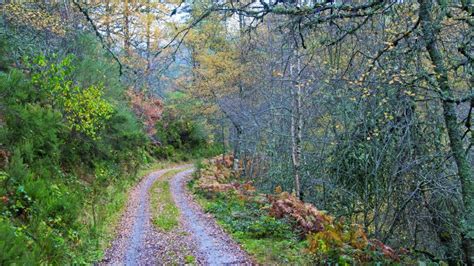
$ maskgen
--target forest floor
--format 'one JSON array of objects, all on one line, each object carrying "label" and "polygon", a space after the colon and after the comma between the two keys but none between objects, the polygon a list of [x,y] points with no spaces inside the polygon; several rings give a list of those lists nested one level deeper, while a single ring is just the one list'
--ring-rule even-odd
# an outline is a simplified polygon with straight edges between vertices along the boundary
[{"label": "forest floor", "polygon": [[[99,265],[119,264],[127,265],[188,264],[211,265],[234,264],[252,264],[252,260],[230,237],[216,222],[212,216],[203,212],[186,188],[186,184],[191,176],[192,170],[190,165],[183,165],[153,172],[142,179],[130,192],[126,208],[119,224],[116,229],[116,236],[111,245],[106,251],[103,261]],[[152,208],[157,206],[150,206],[150,189],[154,182],[164,177],[168,171],[180,171],[169,179],[170,189],[174,202],[179,210],[179,225],[169,230],[162,230],[155,227],[152,221]]]}]

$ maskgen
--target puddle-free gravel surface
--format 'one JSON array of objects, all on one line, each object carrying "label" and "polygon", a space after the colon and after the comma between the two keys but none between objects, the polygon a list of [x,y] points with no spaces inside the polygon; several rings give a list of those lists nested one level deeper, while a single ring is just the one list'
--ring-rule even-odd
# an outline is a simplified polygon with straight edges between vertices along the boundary
[{"label": "puddle-free gravel surface", "polygon": [[[252,264],[249,257],[216,223],[212,216],[203,212],[201,208],[194,202],[192,197],[186,189],[186,184],[193,170],[183,170],[191,166],[190,164],[157,171],[143,178],[130,192],[126,209],[116,230],[116,237],[107,251],[100,265],[182,265],[192,261],[196,264],[203,265],[248,265]],[[171,191],[175,202],[180,211],[180,226],[167,232],[155,229],[151,221],[149,191],[152,184],[166,172],[175,169],[184,169],[170,179]]]}]

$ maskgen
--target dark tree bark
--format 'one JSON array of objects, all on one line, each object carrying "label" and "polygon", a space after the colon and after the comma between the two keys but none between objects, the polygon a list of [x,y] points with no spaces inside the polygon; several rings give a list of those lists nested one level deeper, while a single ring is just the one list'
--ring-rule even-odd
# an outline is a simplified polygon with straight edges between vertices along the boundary
[{"label": "dark tree bark", "polygon": [[[453,99],[453,91],[449,84],[448,75],[442,52],[438,46],[436,26],[432,18],[432,1],[428,0],[418,0],[420,7],[419,15],[425,42],[425,47],[433,64],[438,85],[443,97],[442,100],[443,116],[450,143],[450,148],[456,164],[461,186],[464,211],[462,216],[461,229],[462,244],[464,253],[464,262],[468,265],[473,265],[472,250],[473,252],[473,234],[472,227],[474,223],[473,216],[473,203],[472,198],[474,195],[474,186],[472,178],[472,167],[469,163],[463,144],[461,129],[458,125],[456,107],[455,103],[447,99]],[[450,264],[457,264],[458,254],[447,254]]]}]

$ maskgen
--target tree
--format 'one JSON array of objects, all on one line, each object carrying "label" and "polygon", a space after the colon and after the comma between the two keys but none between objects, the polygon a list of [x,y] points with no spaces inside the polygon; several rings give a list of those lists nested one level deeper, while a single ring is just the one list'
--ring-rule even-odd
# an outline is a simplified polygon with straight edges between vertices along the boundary
[{"label": "tree", "polygon": [[211,106],[208,108],[219,108],[231,122],[235,131],[236,135],[234,147],[234,171],[238,171],[243,122],[239,116],[235,105],[235,100],[239,98],[242,84],[244,82],[241,78],[245,69],[245,65],[240,65],[240,54],[235,42],[227,40],[225,35],[226,31],[225,25],[223,25],[217,20],[210,19],[197,28],[193,29],[187,43],[192,50],[193,60],[193,80],[191,80],[191,93],[196,97],[203,100]]},{"label": "tree", "polygon": [[[455,104],[452,100],[454,96],[453,91],[449,83],[448,71],[444,63],[445,59],[438,45],[439,31],[437,30],[433,20],[433,6],[431,1],[419,0],[419,17],[426,49],[432,62],[437,83],[436,85],[440,91],[445,125],[450,143],[450,148],[457,166],[457,170],[461,185],[462,196],[464,207],[461,224],[462,245],[464,252],[464,261],[469,265],[474,263],[474,202],[472,198],[474,195],[474,183],[472,171],[472,165],[468,161],[463,142],[462,132],[458,125],[458,117]],[[456,258],[455,254],[449,254],[449,258]],[[453,259],[452,264],[456,264],[456,259]],[[443,19],[443,17],[438,17],[438,19]]]},{"label": "tree", "polygon": [[[264,41],[261,29],[271,24],[269,35],[280,36],[312,52],[307,53],[308,66],[303,67],[307,75],[319,81],[314,85],[320,88],[307,88],[308,101],[320,106],[309,106],[302,117],[309,121],[319,121],[325,130],[311,127],[301,129],[302,137],[298,139],[299,119],[303,111],[298,109],[299,89],[290,90],[294,103],[279,102],[283,108],[293,110],[289,125],[292,155],[297,155],[300,147],[304,165],[319,159],[333,166],[305,167],[303,181],[327,188],[327,184],[341,186],[353,193],[347,205],[352,217],[358,220],[357,209],[362,208],[364,223],[369,230],[379,234],[383,231],[389,239],[402,223],[432,223],[443,251],[434,250],[453,264],[461,259],[458,237],[463,239],[463,261],[469,264],[472,260],[472,143],[472,18],[472,9],[468,2],[452,3],[421,1],[388,2],[384,1],[308,2],[262,2],[253,5],[243,2],[226,1],[206,5],[209,11],[235,14],[234,19],[246,17],[249,40],[249,54],[256,51],[265,54],[265,48],[259,47],[258,42],[267,47],[274,45]],[[249,121],[244,122],[243,134],[249,143],[267,143],[268,139],[256,140],[249,132],[267,132],[265,115],[282,115],[275,112],[259,112],[259,128],[248,127]],[[258,76],[261,86],[248,86],[247,91],[272,90],[262,84],[274,82],[262,73]],[[329,171],[339,177],[337,183],[322,179],[311,178],[310,168],[314,175],[323,175]],[[427,213],[431,220],[423,220],[410,213],[410,207]],[[266,95],[253,101],[251,113],[264,106]],[[412,238],[416,248],[419,230],[403,232]],[[247,65],[256,66],[260,57],[250,57]],[[316,148],[332,151],[315,158]],[[273,57],[267,67],[282,59],[274,54],[266,54]],[[433,132],[438,138],[428,139],[423,132]],[[272,147],[272,159],[283,154]],[[297,169],[297,156],[292,156],[292,167]],[[276,171],[271,171],[272,182],[277,182]],[[277,98],[273,97],[269,100],[274,109]],[[414,161],[405,160],[400,154],[410,156]],[[272,129],[273,133],[284,135],[281,131]],[[294,180],[298,179],[298,171],[294,171]],[[461,217],[462,227],[455,225]],[[449,196],[442,191],[449,191],[454,197]],[[328,111],[322,113],[320,105]],[[403,188],[404,182],[412,185]]]}]

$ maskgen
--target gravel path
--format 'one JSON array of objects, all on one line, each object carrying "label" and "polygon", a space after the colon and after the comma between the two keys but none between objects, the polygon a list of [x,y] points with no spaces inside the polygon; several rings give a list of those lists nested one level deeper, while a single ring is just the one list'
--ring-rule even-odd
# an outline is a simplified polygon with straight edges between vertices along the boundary
[{"label": "gravel path", "polygon": [[172,195],[181,214],[180,226],[168,232],[155,229],[151,221],[149,191],[153,183],[169,170],[189,168],[190,164],[176,167],[153,172],[141,180],[130,192],[126,209],[116,230],[116,237],[105,254],[104,259],[97,265],[182,265],[191,261],[195,264],[201,265],[246,264],[251,264],[251,260],[229,236],[218,226],[210,215],[206,215],[196,203],[192,200],[192,196],[186,191],[186,182],[189,178],[192,170],[182,171],[170,180]]},{"label": "gravel path", "polygon": [[[106,252],[103,261],[98,265],[146,265],[169,264],[184,264],[186,256],[196,257],[196,248],[189,233],[181,227],[174,229],[169,232],[163,232],[156,229],[151,221],[149,194],[148,193],[153,183],[164,174],[169,171],[175,169],[181,169],[189,167],[191,165],[184,165],[173,168],[166,169],[154,172],[144,178],[130,191],[126,209],[116,230],[116,237],[111,246]],[[196,263],[201,263],[197,259]]]},{"label": "gravel path", "polygon": [[181,222],[191,233],[196,243],[198,251],[198,257],[207,265],[226,265],[233,264],[244,265],[251,265],[252,262],[248,256],[216,223],[212,216],[204,213],[200,207],[194,202],[191,195],[186,190],[186,184],[193,170],[188,170],[177,174],[171,181],[171,191],[177,206],[180,210],[181,214]]}]

